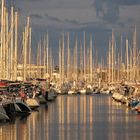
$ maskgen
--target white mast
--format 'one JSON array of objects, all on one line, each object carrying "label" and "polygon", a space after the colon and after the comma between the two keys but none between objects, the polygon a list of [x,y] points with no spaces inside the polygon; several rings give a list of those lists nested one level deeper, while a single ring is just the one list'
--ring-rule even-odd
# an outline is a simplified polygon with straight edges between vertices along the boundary
[{"label": "white mast", "polygon": [[41,75],[41,70],[42,60],[41,58],[42,54],[41,56],[42,52],[41,49],[42,51],[41,46],[41,42],[40,40],[39,53],[39,68],[40,66],[39,71],[39,78],[43,77]]},{"label": "white mast", "polygon": [[92,81],[93,75],[93,68],[92,55],[92,35],[90,35],[90,83],[94,82]]},{"label": "white mast", "polygon": [[60,80],[59,83],[61,86],[62,82],[62,62],[61,61],[62,57],[61,54],[62,56],[61,49],[61,39],[59,39],[59,76]]},{"label": "white mast", "polygon": [[17,80],[17,54],[18,40],[18,14],[19,13],[15,12],[15,47],[14,60],[14,80]]},{"label": "white mast", "polygon": [[48,31],[47,33],[47,51],[46,49],[47,57],[47,74],[49,74],[49,56],[48,52],[49,48],[49,42],[48,35]]},{"label": "white mast", "polygon": [[32,41],[31,43],[32,33],[31,35],[32,30],[30,26],[29,31],[29,77],[31,78],[32,77],[31,72],[31,59],[32,51],[31,47]]},{"label": "white mast", "polygon": [[133,59],[132,50],[130,48],[130,61],[129,59],[130,63],[130,81],[134,80],[133,79],[133,62],[132,64]]},{"label": "white mast", "polygon": [[136,59],[137,55],[136,50],[136,25],[135,28],[133,38],[133,80],[136,80],[136,76],[137,78],[136,73]]},{"label": "white mast", "polygon": [[78,78],[77,73],[77,47],[78,43],[77,42],[77,38],[75,38],[75,42],[74,53],[74,63],[73,61],[74,67],[74,72],[75,78],[76,84],[78,79],[76,78]]},{"label": "white mast", "polygon": [[62,82],[64,82],[64,32],[62,35],[62,61],[61,59],[62,63]]},{"label": "white mast", "polygon": [[24,80],[24,58],[25,46],[25,32],[23,30],[22,35],[22,63],[23,67],[22,72],[23,70],[22,76],[22,80]]},{"label": "white mast", "polygon": [[27,27],[25,27],[24,37],[24,41],[23,52],[23,67],[24,65],[23,70],[23,81],[26,81],[27,71]]},{"label": "white mast", "polygon": [[24,65],[23,70],[23,81],[26,81],[27,75],[27,56],[28,46],[29,40],[29,36],[30,22],[30,17],[27,17],[27,24],[25,28],[24,36],[24,40],[23,53],[23,58],[24,62],[23,60],[23,67]]},{"label": "white mast", "polygon": [[49,64],[50,72],[49,70],[50,80],[52,77],[53,65],[52,54],[52,50],[50,48],[49,55]]},{"label": "white mast", "polygon": [[84,33],[84,51],[83,49],[84,53],[84,66],[83,64],[84,68],[84,78],[86,81],[86,46],[85,35],[85,31]]},{"label": "white mast", "polygon": [[[44,59],[43,58],[44,62],[43,60],[44,65],[44,69],[43,76],[44,76],[45,76],[46,72],[46,41],[44,37],[43,43],[44,51],[43,55]],[[42,77],[44,78],[46,77],[44,77]]]},{"label": "white mast", "polygon": [[4,48],[3,43],[3,34],[4,30],[3,32],[4,26],[3,22],[4,16],[4,0],[2,0],[1,9],[1,37],[0,35],[1,39],[0,37],[1,41],[0,56],[0,80],[3,76],[3,61],[2,63],[3,59],[3,46]]},{"label": "white mast", "polygon": [[87,75],[88,75],[87,79],[87,83],[91,82],[90,81],[90,48],[91,47],[87,48],[87,53],[86,54],[87,58],[86,56],[87,64],[86,62],[87,66],[86,64],[87,71]]},{"label": "white mast", "polygon": [[82,46],[82,42],[80,40],[80,74],[81,78],[80,76],[81,80],[83,77],[83,55]]},{"label": "white mast", "polygon": [[112,61],[111,65],[112,69],[111,68],[112,73],[112,77],[111,81],[113,84],[114,80],[114,33],[112,29],[112,50],[111,61]]},{"label": "white mast", "polygon": [[6,79],[8,80],[10,78],[9,75],[9,46],[8,48],[9,40],[10,40],[9,37],[10,39],[9,34],[8,24],[9,26],[8,21],[8,12],[6,12]]},{"label": "white mast", "polygon": [[108,58],[108,62],[109,66],[108,68],[109,70],[108,77],[108,82],[110,85],[111,79],[111,43],[109,39],[109,51],[108,56],[109,54]]},{"label": "white mast", "polygon": [[70,76],[70,54],[69,41],[69,31],[67,34],[67,79],[69,82],[70,78],[69,80]]},{"label": "white mast", "polygon": [[120,82],[120,54],[118,52],[117,58],[118,56],[117,61],[117,81]]},{"label": "white mast", "polygon": [[2,57],[3,55],[2,61],[3,69],[2,67],[3,71],[3,77],[5,80],[6,76],[6,7],[4,7],[3,21],[3,50],[2,54],[3,52]]},{"label": "white mast", "polygon": [[13,60],[14,54],[13,56],[14,52],[13,54],[14,50],[14,45],[13,47],[14,43],[14,10],[12,6],[11,9],[11,56],[10,61],[11,59],[10,65],[11,63],[10,67],[11,77],[10,75],[11,79],[12,81],[13,79]]},{"label": "white mast", "polygon": [[39,54],[40,48],[39,50],[40,44],[39,46],[40,41],[38,44],[37,51],[37,64],[36,62],[37,66],[37,76],[36,74],[37,77],[35,78],[39,78]]},{"label": "white mast", "polygon": [[127,78],[127,82],[129,79],[129,63],[128,50],[128,39],[126,39],[126,70]]}]

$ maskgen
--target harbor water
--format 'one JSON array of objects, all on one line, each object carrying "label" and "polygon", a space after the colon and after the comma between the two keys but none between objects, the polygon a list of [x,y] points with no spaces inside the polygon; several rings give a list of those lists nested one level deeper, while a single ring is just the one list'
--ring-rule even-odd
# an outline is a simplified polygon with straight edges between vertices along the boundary
[{"label": "harbor water", "polygon": [[38,110],[39,111],[34,111],[28,116],[17,117],[10,122],[0,123],[0,140],[119,140],[140,140],[140,115],[126,107],[112,100],[111,95],[106,95],[96,94],[94,95],[59,95],[55,101],[48,103],[48,107],[44,105],[41,105]]}]

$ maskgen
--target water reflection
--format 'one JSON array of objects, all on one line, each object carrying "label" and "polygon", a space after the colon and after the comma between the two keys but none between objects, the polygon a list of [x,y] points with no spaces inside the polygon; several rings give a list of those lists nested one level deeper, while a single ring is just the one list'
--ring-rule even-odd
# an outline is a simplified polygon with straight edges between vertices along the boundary
[{"label": "water reflection", "polygon": [[39,111],[32,112],[32,114],[28,116],[24,116],[23,118],[18,117],[14,122],[0,124],[0,140],[72,140],[70,139],[77,140],[115,140],[119,139],[122,140],[131,138],[136,140],[140,138],[140,132],[139,134],[140,126],[140,115],[139,115],[122,105],[120,105],[112,100],[110,96],[100,95],[96,95],[92,96],[58,96],[56,101],[48,104],[48,110],[43,104],[39,109]]}]

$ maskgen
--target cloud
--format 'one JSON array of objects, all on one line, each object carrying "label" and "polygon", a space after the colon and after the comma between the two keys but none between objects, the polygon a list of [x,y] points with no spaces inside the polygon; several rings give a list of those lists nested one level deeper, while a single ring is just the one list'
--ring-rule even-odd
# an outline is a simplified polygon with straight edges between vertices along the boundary
[{"label": "cloud", "polygon": [[56,17],[51,16],[47,14],[45,14],[45,17],[49,20],[57,22],[65,23],[78,24],[80,23],[78,21],[74,19],[72,20],[66,19],[62,20]]},{"label": "cloud", "polygon": [[93,4],[96,10],[96,15],[98,18],[102,18],[102,19],[107,21],[111,23],[114,23],[118,20],[119,16],[119,7],[118,3],[114,2],[116,1],[110,0],[105,0],[107,1],[99,0],[94,0],[94,3]]},{"label": "cloud", "polygon": [[[24,0],[25,3],[26,2],[38,2],[47,1],[45,0]],[[18,1],[19,2],[24,1],[22,0],[12,0],[10,1],[17,2]],[[47,0],[48,1],[50,0]]]},{"label": "cloud", "polygon": [[130,5],[128,6],[140,4],[140,1],[138,0],[114,0],[114,2],[119,4],[120,5]]},{"label": "cloud", "polygon": [[74,24],[79,24],[79,22],[77,20],[73,19],[74,20],[65,19],[65,23],[66,22]]},{"label": "cloud", "polygon": [[100,18],[110,23],[117,23],[118,19],[119,21],[120,11],[120,6],[129,6],[136,5],[140,4],[140,0],[94,0],[93,5],[96,10],[96,14],[97,18]]},{"label": "cloud", "polygon": [[103,10],[103,19],[106,20],[111,23],[116,23],[118,21],[119,17],[119,6],[117,4],[113,3],[107,3],[105,8],[107,9],[105,10]]},{"label": "cloud", "polygon": [[52,21],[60,22],[62,21],[58,18],[50,16],[47,14],[45,14],[45,17],[48,19]]},{"label": "cloud", "polygon": [[30,14],[31,19],[32,18],[41,19],[43,17],[41,15],[37,14]]},{"label": "cloud", "polygon": [[[80,29],[80,28],[89,26],[95,28],[99,29],[96,24],[92,24],[92,22],[96,22],[98,24],[103,23],[103,25],[108,27],[109,28],[114,28],[112,27],[119,28],[123,28],[125,25],[125,28],[129,28],[130,25],[137,24],[139,21],[139,14],[140,5],[139,7],[140,1],[140,0],[85,0],[34,0],[5,0],[10,3],[13,1],[15,5],[15,7],[20,9],[20,23],[23,24],[26,20],[26,16],[30,15],[31,17],[31,23],[33,24],[37,23],[40,27],[44,26],[47,28],[54,27],[52,28],[69,29]],[[103,30],[102,27],[101,30]],[[130,21],[129,23],[127,22]]]}]

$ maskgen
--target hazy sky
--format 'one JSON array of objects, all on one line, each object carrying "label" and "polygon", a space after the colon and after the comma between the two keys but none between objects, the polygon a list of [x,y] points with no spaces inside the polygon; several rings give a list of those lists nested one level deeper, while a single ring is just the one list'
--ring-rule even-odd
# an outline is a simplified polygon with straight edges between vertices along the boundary
[{"label": "hazy sky", "polygon": [[128,28],[135,25],[136,24],[138,25],[140,21],[139,10],[140,12],[140,0],[13,0],[13,2],[16,8],[19,8],[21,17],[25,16],[30,15],[32,20],[32,23],[35,24],[43,26],[53,26],[61,28],[79,28],[85,26],[89,24],[92,26],[98,25],[99,26],[115,28],[124,28],[124,27]]}]

